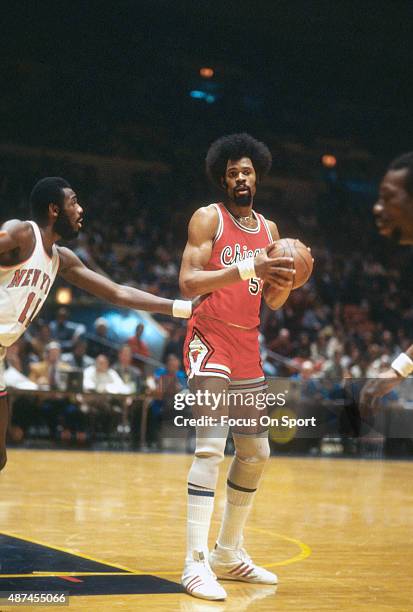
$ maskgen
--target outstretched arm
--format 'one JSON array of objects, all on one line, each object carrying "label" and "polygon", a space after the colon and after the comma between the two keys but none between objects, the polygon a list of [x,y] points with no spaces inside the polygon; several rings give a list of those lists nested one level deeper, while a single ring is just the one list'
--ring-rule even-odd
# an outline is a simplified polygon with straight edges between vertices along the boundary
[{"label": "outstretched arm", "polygon": [[367,380],[360,394],[359,405],[360,412],[362,416],[366,416],[370,413],[375,413],[379,405],[378,399],[387,394],[408,376],[413,372],[413,344],[405,352],[400,354],[392,363],[390,368],[379,374],[376,378]]},{"label": "outstretched arm", "polygon": [[248,270],[240,268],[240,264],[234,264],[223,269],[212,271],[204,270],[211,256],[214,237],[218,226],[218,215],[214,207],[204,207],[197,210],[192,217],[188,229],[188,239],[183,255],[180,276],[180,286],[183,296],[192,297],[209,293],[248,278],[257,277],[263,280],[271,280],[273,284],[283,288],[290,286],[293,272],[291,268],[291,258],[281,257],[272,259],[268,257],[267,252],[268,248],[263,250],[253,258],[253,264],[250,269],[250,276],[245,275],[241,276],[244,272],[248,274]]},{"label": "outstretched arm", "polygon": [[68,282],[102,299],[118,306],[176,316],[183,318],[189,318],[192,310],[191,302],[186,302],[182,300],[171,300],[159,297],[143,291],[127,286],[118,284],[86,267],[76,255],[67,248],[59,247],[60,265],[59,274]]}]

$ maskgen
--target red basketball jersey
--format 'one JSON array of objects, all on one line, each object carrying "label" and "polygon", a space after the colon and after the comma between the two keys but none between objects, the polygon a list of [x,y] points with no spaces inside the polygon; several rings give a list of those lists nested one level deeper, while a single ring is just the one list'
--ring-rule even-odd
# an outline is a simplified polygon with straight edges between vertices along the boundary
[{"label": "red basketball jersey", "polygon": [[[222,203],[212,205],[217,209],[219,220],[218,228],[214,241],[211,256],[205,270],[212,271],[228,267],[250,256],[254,256],[263,248],[273,241],[269,227],[263,216],[253,211],[257,224],[256,229],[249,229],[242,226],[231,214]],[[248,281],[241,280],[224,288],[216,290],[206,296],[202,302],[195,310],[196,315],[201,314],[216,318],[228,323],[248,328],[259,326],[259,316],[263,281],[257,278],[253,278]]]}]

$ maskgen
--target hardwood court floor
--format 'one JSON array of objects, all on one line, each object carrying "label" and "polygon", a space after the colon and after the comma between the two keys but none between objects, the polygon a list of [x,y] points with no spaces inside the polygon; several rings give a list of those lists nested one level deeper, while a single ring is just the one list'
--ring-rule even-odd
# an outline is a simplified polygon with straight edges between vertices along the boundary
[{"label": "hardwood court floor", "polygon": [[[107,595],[104,588],[100,595],[72,597],[69,609],[92,612],[118,610],[148,610],[193,612],[218,611],[377,611],[392,610],[401,612],[413,609],[413,463],[322,459],[272,458],[266,471],[246,533],[246,547],[256,561],[274,569],[281,579],[278,588],[225,582],[229,598],[224,602],[203,602],[185,594],[169,592],[146,595]],[[0,477],[0,533],[5,541],[18,542],[13,536],[66,550],[113,566],[113,575],[128,570],[178,582],[184,554],[185,512],[185,477],[191,461],[190,456],[166,454],[121,454],[109,453],[11,450],[7,467]],[[212,544],[223,508],[224,473],[222,469],[211,538]],[[68,563],[64,570],[65,579],[83,581],[85,577]],[[56,572],[55,568],[40,563],[37,570],[40,576]],[[2,566],[0,570],[0,592],[8,570],[1,550]],[[18,562],[12,574],[20,574]],[[16,609],[0,605],[0,611]],[[103,578],[109,584],[111,576]]]}]

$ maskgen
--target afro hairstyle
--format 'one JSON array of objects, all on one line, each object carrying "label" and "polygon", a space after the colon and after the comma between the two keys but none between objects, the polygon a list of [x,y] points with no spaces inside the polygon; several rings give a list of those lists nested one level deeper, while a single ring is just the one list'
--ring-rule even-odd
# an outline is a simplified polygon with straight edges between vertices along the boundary
[{"label": "afro hairstyle", "polygon": [[209,179],[216,185],[222,187],[221,181],[225,174],[228,160],[236,161],[244,157],[250,158],[253,164],[258,179],[260,179],[268,173],[271,167],[272,161],[272,156],[267,146],[246,133],[239,133],[221,137],[212,143],[207,153],[206,160],[206,173]]}]

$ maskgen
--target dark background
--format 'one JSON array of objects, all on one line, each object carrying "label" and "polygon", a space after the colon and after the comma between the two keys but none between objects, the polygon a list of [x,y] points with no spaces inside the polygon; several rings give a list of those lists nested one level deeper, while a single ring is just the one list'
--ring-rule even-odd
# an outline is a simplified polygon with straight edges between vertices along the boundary
[{"label": "dark background", "polygon": [[[0,127],[2,139],[26,144],[47,145],[111,154],[136,155],[169,160],[175,146],[189,144],[202,149],[223,132],[245,129],[261,137],[287,137],[309,143],[320,137],[347,139],[384,159],[412,146],[411,106],[413,45],[412,28],[413,7],[411,2],[278,2],[270,1],[206,2],[170,0],[139,1],[133,2],[1,2],[1,80]],[[210,104],[189,98],[189,91],[199,86],[198,70],[203,64],[217,69],[213,82],[216,103]]]},{"label": "dark background", "polygon": [[[270,179],[258,189],[257,206],[264,214],[278,222],[281,235],[297,235],[314,246],[321,245],[345,255],[356,248],[388,263],[389,257],[409,259],[409,251],[399,249],[377,237],[371,212],[382,172],[393,157],[412,148],[413,126],[410,116],[413,70],[412,2],[246,2],[143,0],[133,2],[122,0],[116,3],[94,2],[3,2],[1,15],[0,98],[1,217],[27,217],[27,199],[34,182],[45,175],[62,175],[74,185],[87,209],[87,227],[90,234],[97,230],[91,222],[116,218],[117,223],[107,230],[106,240],[122,239],[122,227],[139,214],[148,214],[149,224],[171,234],[166,248],[184,247],[188,219],[194,209],[219,197],[205,179],[203,164],[208,145],[217,137],[236,131],[248,131],[269,145],[274,159]],[[338,166],[326,170],[320,160],[325,153],[335,154]],[[198,70],[209,65],[216,71],[212,79],[202,79]],[[210,101],[190,97],[193,90],[201,91]],[[81,153],[98,156],[92,159],[81,158]],[[127,167],[124,160],[130,160],[136,167]]]}]

